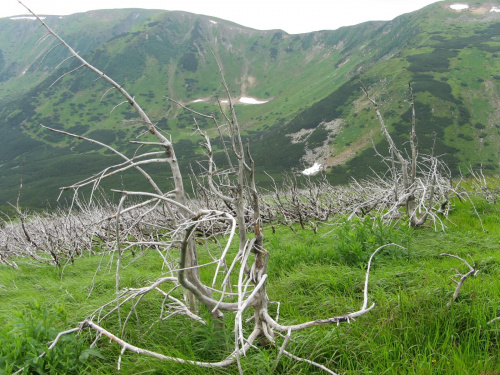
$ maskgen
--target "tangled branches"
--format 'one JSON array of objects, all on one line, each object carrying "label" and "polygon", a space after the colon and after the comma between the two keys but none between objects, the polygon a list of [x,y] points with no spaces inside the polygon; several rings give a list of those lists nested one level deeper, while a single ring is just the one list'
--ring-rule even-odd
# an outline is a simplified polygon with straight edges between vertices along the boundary
[{"label": "tangled branches", "polygon": [[389,217],[400,217],[400,207],[402,207],[408,219],[408,224],[414,227],[423,225],[429,219],[433,220],[434,225],[444,227],[442,220],[438,214],[442,214],[446,217],[448,213],[450,195],[459,193],[453,186],[451,182],[451,174],[446,165],[433,155],[420,155],[417,148],[416,117],[413,90],[409,83],[409,102],[412,114],[412,120],[409,134],[410,154],[406,157],[395,143],[388,130],[377,103],[369,94],[366,88],[362,85],[364,93],[375,109],[383,134],[389,145],[390,157],[381,156],[383,161],[388,167],[387,177],[383,176],[378,176],[361,184],[359,189],[366,197],[380,197],[371,200],[367,208],[382,206],[385,211],[384,216]]},{"label": "tangled branches", "polygon": [[[129,157],[110,146],[82,136],[54,129],[48,129],[102,146],[120,157],[121,162],[63,189],[73,191],[76,205],[79,190],[87,186],[91,188],[91,198],[102,181],[115,173],[135,169],[148,183],[151,191],[112,190],[121,198],[116,206],[104,206],[98,216],[91,215],[82,203],[78,214],[66,214],[60,218],[64,223],[53,218],[54,225],[65,225],[63,233],[57,233],[42,216],[20,221],[22,225],[9,227],[19,244],[28,245],[28,256],[61,266],[64,262],[71,261],[85,253],[94,254],[98,249],[109,256],[115,264],[115,298],[95,311],[90,317],[79,324],[79,329],[88,328],[97,334],[95,342],[103,335],[120,345],[122,354],[127,350],[168,361],[212,368],[223,367],[236,363],[241,374],[241,358],[258,343],[278,347],[278,332],[287,333],[279,353],[313,364],[333,375],[332,371],[313,361],[302,359],[285,350],[292,333],[318,325],[347,323],[371,310],[375,304],[368,305],[368,282],[371,262],[378,249],[371,256],[366,274],[363,303],[359,311],[293,325],[283,325],[269,312],[267,288],[269,255],[265,248],[262,226],[262,200],[256,188],[254,163],[248,143],[243,142],[232,99],[224,77],[223,69],[215,55],[219,68],[225,100],[218,100],[219,108],[224,124],[219,124],[215,116],[198,113],[170,99],[193,114],[196,130],[203,142],[206,158],[199,165],[202,172],[194,181],[199,193],[196,202],[188,199],[172,141],[162,134],[135,99],[119,84],[85,60],[42,20],[27,8],[35,16],[50,35],[69,52],[70,57],[95,74],[123,97],[139,115],[151,139],[135,143],[143,149],[156,149]],[[181,358],[167,356],[133,345],[124,339],[132,318],[140,321],[138,306],[153,294],[161,298],[158,322],[163,322],[174,316],[183,316],[200,324],[210,324],[200,312],[208,312],[216,334],[224,334],[226,325],[231,321],[234,338],[229,354],[221,361],[211,362],[188,361]],[[153,251],[163,258],[163,268],[151,283],[144,287],[124,289],[121,276],[125,254],[144,255]],[[220,170],[216,167],[210,136],[199,128],[196,119],[200,116],[209,119],[220,136],[229,166],[227,170]],[[167,192],[142,167],[151,163],[162,163],[169,166],[174,188]],[[312,214],[327,219],[331,212],[316,204]],[[313,206],[320,194],[319,190],[311,187],[307,201]],[[104,326],[110,318],[118,323],[118,332],[114,333]],[[209,281],[200,276],[201,267],[212,275]],[[61,333],[58,337],[75,332],[74,328]],[[302,203],[293,198],[292,202],[297,208]],[[61,76],[54,84],[60,81],[73,70]],[[211,241],[217,246],[207,246]],[[224,129],[227,137],[221,136]]]}]

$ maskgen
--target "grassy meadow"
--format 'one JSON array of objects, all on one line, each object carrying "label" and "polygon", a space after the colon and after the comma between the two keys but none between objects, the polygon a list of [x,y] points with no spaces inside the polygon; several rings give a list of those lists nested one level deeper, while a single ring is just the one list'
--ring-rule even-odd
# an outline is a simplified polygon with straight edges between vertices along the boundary
[{"label": "grassy meadow", "polygon": [[[270,312],[275,315],[279,312],[279,322],[289,324],[330,317],[356,311],[362,304],[366,263],[373,249],[387,243],[396,243],[406,248],[388,247],[375,256],[370,278],[369,301],[376,303],[375,309],[349,323],[317,327],[295,333],[287,347],[288,351],[300,357],[315,361],[341,374],[474,374],[495,375],[500,372],[500,320],[486,324],[500,314],[500,206],[479,201],[474,206],[456,201],[445,232],[427,228],[386,227],[379,219],[356,219],[350,222],[318,223],[318,233],[296,226],[295,233],[286,227],[267,228],[265,234],[265,247],[270,252],[268,292],[271,301]],[[73,328],[102,305],[113,300],[115,291],[114,260],[107,255],[81,258],[63,269],[19,259],[19,270],[0,265],[0,374],[10,374],[27,365],[23,374],[115,374],[120,353],[119,346],[102,338],[89,350],[90,343],[97,337],[91,332],[65,336],[59,344],[43,358],[37,358],[59,331]],[[169,355],[204,361],[219,361],[230,353],[234,337],[230,313],[226,315],[227,323],[225,335],[214,335],[213,328],[176,316],[161,323],[157,322],[163,298],[149,294],[137,309],[140,322],[132,315],[124,339],[135,345]],[[311,365],[283,356],[277,364],[278,348],[256,347],[241,361],[244,374],[320,374],[325,372]],[[128,352],[121,357],[121,374],[238,374],[236,365],[217,370],[169,363]],[[131,288],[141,287],[162,275],[162,259],[156,252],[150,252],[141,257],[130,258],[121,273],[121,286]],[[456,286],[450,276],[469,271],[458,259],[439,255],[442,253],[457,255],[475,264],[479,272],[465,280],[457,300],[449,304]],[[101,324],[112,332],[119,333],[118,320],[113,317]],[[210,273],[204,267],[201,278],[210,279]],[[200,316],[210,320],[208,311],[201,311]],[[484,231],[476,215],[475,210],[481,215]],[[284,339],[277,337],[279,346]]]}]

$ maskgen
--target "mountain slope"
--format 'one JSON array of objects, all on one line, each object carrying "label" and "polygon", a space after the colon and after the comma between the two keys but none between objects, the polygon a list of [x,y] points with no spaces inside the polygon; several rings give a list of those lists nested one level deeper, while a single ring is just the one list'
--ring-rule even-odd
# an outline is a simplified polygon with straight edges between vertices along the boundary
[{"label": "mountain slope", "polygon": [[[457,12],[450,8],[451,2],[441,2],[389,22],[370,22],[337,30],[295,35],[289,35],[279,30],[261,31],[246,28],[224,20],[181,12],[151,11],[134,9],[90,12],[62,18],[48,16],[45,21],[76,47],[82,56],[112,77],[132,93],[154,121],[178,143],[176,150],[184,166],[196,159],[198,137],[192,135],[192,116],[164,99],[170,97],[201,111],[217,112],[216,97],[224,97],[213,52],[221,62],[233,98],[252,98],[263,104],[236,104],[239,119],[251,140],[254,157],[260,171],[278,174],[282,171],[308,167],[317,161],[332,171],[332,179],[343,182],[351,175],[360,176],[378,164],[370,145],[381,141],[379,128],[373,111],[359,89],[359,79],[375,94],[398,143],[405,144],[409,110],[405,100],[407,83],[412,82],[415,90],[420,147],[429,152],[435,142],[434,152],[442,155],[454,170],[482,163],[489,171],[498,169],[499,89],[500,66],[498,62],[500,13],[490,11],[498,4],[478,1],[467,12]],[[44,57],[56,45],[30,20],[0,19],[0,180],[0,203],[15,199],[24,159],[25,204],[38,205],[55,197],[59,188],[99,170],[112,161],[111,156],[89,144],[56,135],[41,128],[39,123],[99,139],[131,152],[136,149],[126,142],[140,135],[143,130],[137,116],[127,107],[118,105],[122,100],[89,72],[79,69],[57,81],[63,74],[79,67],[72,59],[57,67],[68,55],[60,46]],[[124,176],[124,184],[136,184],[134,176]],[[209,124],[200,119],[200,125],[210,131]]]},{"label": "mountain slope", "polygon": [[[284,135],[298,134],[310,128],[316,129],[310,135],[313,139],[312,149],[317,146],[317,152],[306,152],[305,159],[311,164],[315,161],[331,167],[332,179],[340,182],[348,180],[350,176],[360,177],[379,169],[382,165],[371,146],[374,141],[379,151],[385,154],[387,147],[381,139],[378,121],[371,106],[360,91],[358,78],[366,84],[381,106],[394,137],[400,146],[406,145],[411,120],[407,98],[407,83],[411,82],[415,93],[417,113],[417,130],[421,151],[441,156],[456,174],[460,170],[466,172],[470,166],[491,171],[498,171],[500,114],[498,81],[500,44],[498,37],[500,33],[499,14],[493,2],[478,2],[466,12],[457,12],[450,8],[453,2],[437,3],[418,12],[399,17],[377,29],[379,36],[367,43],[372,52],[378,48],[387,54],[377,56],[376,63],[363,68],[356,79],[304,111],[292,121],[283,125],[280,140]],[[288,144],[290,150],[296,147]],[[338,101],[345,96],[346,101]]]}]

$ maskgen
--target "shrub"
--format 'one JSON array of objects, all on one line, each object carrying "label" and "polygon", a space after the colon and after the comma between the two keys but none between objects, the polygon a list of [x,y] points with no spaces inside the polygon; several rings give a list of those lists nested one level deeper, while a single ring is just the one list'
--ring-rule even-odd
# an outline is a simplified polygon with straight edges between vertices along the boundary
[{"label": "shrub", "polygon": [[312,132],[307,141],[309,148],[312,149],[323,146],[323,145],[326,139],[327,141],[328,136],[328,132],[325,127],[324,125],[320,125]]},{"label": "shrub", "polygon": [[182,57],[180,61],[180,64],[182,67],[184,69],[191,72],[195,72],[198,68],[198,60],[195,54],[191,52],[186,52]]}]

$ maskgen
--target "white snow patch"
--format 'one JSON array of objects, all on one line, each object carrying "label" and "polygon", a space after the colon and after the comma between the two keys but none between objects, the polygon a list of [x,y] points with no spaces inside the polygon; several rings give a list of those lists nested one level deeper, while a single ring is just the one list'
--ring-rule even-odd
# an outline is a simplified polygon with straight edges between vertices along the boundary
[{"label": "white snow patch", "polygon": [[500,12],[500,8],[495,6],[494,5],[490,11],[491,12],[498,12],[496,13]]},{"label": "white snow patch", "polygon": [[[9,18],[11,20],[21,20],[26,19],[31,20],[35,20],[38,18],[31,16],[18,16]],[[42,20],[46,18],[47,17],[40,17],[41,20],[42,18]]]},{"label": "white snow patch", "polygon": [[268,102],[268,100],[262,101],[258,100],[254,98],[248,97],[243,97],[239,98],[239,100],[240,103],[249,104],[263,104]]},{"label": "white snow patch", "polygon": [[212,20],[208,20],[213,24],[217,24],[217,22]]},{"label": "white snow patch", "polygon": [[[262,101],[254,98],[248,97],[240,97],[240,98],[236,100],[240,103],[245,104],[263,104],[268,102],[269,100]],[[189,103],[193,103],[206,102],[210,100],[207,98],[200,98],[192,101]],[[220,102],[225,104],[230,102],[227,100],[220,100]]]},{"label": "white snow patch", "polygon": [[467,4],[452,4],[454,5],[450,5],[450,8],[454,10],[464,10],[469,8],[469,5]]},{"label": "white snow patch", "polygon": [[322,168],[321,164],[315,162],[313,166],[302,171],[302,174],[307,175],[314,175],[321,171]]}]

